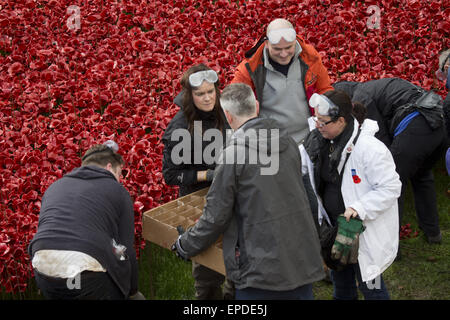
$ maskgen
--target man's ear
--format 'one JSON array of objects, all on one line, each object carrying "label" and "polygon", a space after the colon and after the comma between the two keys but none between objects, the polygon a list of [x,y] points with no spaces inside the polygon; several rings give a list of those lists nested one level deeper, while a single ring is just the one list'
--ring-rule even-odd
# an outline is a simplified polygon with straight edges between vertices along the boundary
[{"label": "man's ear", "polygon": [[256,111],[256,115],[259,116],[260,106],[258,100],[256,100],[256,109],[255,107]]},{"label": "man's ear", "polygon": [[230,126],[231,126],[232,122],[233,122],[233,118],[231,114],[226,110],[224,108],[224,113],[227,120]]},{"label": "man's ear", "polygon": [[106,170],[111,171],[112,171],[112,164],[110,163],[108,163],[105,168]]}]

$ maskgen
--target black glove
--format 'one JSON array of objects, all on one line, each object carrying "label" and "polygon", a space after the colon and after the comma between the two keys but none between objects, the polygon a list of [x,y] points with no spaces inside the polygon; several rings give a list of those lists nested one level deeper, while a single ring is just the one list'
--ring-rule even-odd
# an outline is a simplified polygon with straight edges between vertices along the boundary
[{"label": "black glove", "polygon": [[212,182],[212,181],[214,177],[214,169],[208,169],[206,175],[206,181],[211,182]]},{"label": "black glove", "polygon": [[187,254],[183,249],[180,242],[181,235],[185,232],[182,226],[177,226],[177,230],[179,234],[179,236],[175,242],[171,247],[171,250],[175,252],[176,256],[186,261],[190,261],[190,260]]}]

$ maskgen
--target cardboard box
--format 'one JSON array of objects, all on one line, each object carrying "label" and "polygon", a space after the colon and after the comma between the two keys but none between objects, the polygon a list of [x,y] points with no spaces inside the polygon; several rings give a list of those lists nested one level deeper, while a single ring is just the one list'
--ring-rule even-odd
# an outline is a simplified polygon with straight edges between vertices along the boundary
[{"label": "cardboard box", "polygon": [[[206,202],[206,195],[209,188],[205,188],[147,211],[143,215],[143,237],[147,240],[159,245],[170,250],[171,245],[176,241],[178,234],[176,227],[180,225],[186,230],[195,224],[202,214],[203,208]],[[221,236],[216,243],[209,248],[198,255],[190,259],[196,262],[225,275],[225,268],[223,259],[222,242]]]}]

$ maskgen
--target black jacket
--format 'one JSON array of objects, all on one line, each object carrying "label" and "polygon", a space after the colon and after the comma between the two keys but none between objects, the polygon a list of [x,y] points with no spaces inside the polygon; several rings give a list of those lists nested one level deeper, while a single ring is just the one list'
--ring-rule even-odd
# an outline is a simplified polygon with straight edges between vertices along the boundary
[{"label": "black jacket", "polygon": [[[196,225],[181,236],[180,243],[188,256],[194,256],[210,246],[223,234],[223,254],[227,277],[240,289],[250,287],[271,290],[290,290],[322,279],[324,275],[321,256],[319,240],[302,180],[301,167],[301,159],[298,146],[285,130],[281,130],[278,136],[272,132],[281,126],[273,119],[256,118],[248,121],[235,132],[225,150],[217,167],[212,185],[207,195],[207,201],[202,215]],[[265,135],[258,129],[264,129]],[[269,154],[269,159],[263,159]]]},{"label": "black jacket", "polygon": [[345,81],[336,83],[332,86],[337,90],[345,91],[349,95],[353,102],[359,102],[366,106],[367,110],[367,118],[378,121],[379,130],[375,136],[388,146],[392,143],[392,134],[391,130],[392,124],[391,122],[398,108],[415,101],[421,96],[423,89],[416,86],[408,81],[398,78],[382,78],[384,79],[374,80],[362,83]]},{"label": "black jacket", "polygon": [[[126,297],[136,292],[138,285],[138,271],[134,241],[134,212],[132,200],[128,192],[115,178],[109,171],[95,166],[84,166],[75,169],[71,172],[55,182],[47,189],[42,199],[38,228],[37,232],[29,245],[28,252],[32,258],[36,251],[45,249],[78,251],[88,254],[97,260],[107,271]],[[128,259],[121,261],[113,254],[112,239],[127,247],[126,252]]]},{"label": "black jacket", "polygon": [[[181,108],[168,125],[162,138],[162,141],[164,145],[162,166],[163,170],[163,174],[166,184],[179,186],[179,196],[183,196],[210,186],[210,182],[197,182],[197,172],[215,168],[215,163],[206,164],[203,154],[206,148],[210,145],[211,141],[202,141],[201,154],[197,153],[196,157],[201,157],[201,163],[196,163],[194,155],[196,150],[194,143],[194,138],[191,134],[189,138],[191,144],[189,161],[178,164],[173,162],[172,155],[172,150],[180,143],[184,142],[183,139],[172,141],[172,136],[177,129],[188,130],[188,124],[182,106],[182,96],[183,92],[179,93],[173,102]],[[207,129],[212,129],[216,127],[216,120],[214,112],[203,112],[198,110],[199,121],[201,121],[203,134]],[[224,116],[224,128],[222,131],[222,146],[224,146],[226,139],[226,129],[230,129]],[[198,138],[203,140],[201,135]]]}]

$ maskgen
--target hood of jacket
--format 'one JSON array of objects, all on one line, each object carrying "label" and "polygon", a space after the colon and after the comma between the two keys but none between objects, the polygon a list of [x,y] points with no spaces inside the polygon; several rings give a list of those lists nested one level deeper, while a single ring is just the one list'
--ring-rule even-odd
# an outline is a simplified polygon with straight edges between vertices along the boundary
[{"label": "hood of jacket", "polygon": [[357,89],[358,82],[348,81],[341,81],[331,85],[337,90],[343,91],[351,98],[352,98],[356,89]]},{"label": "hood of jacket", "polygon": [[361,126],[361,135],[374,136],[379,131],[379,127],[377,121],[370,119],[365,119],[362,125]]},{"label": "hood of jacket", "polygon": [[183,104],[184,90],[181,90],[174,99],[173,102],[175,104],[179,107],[181,108],[179,109],[183,109]]}]

